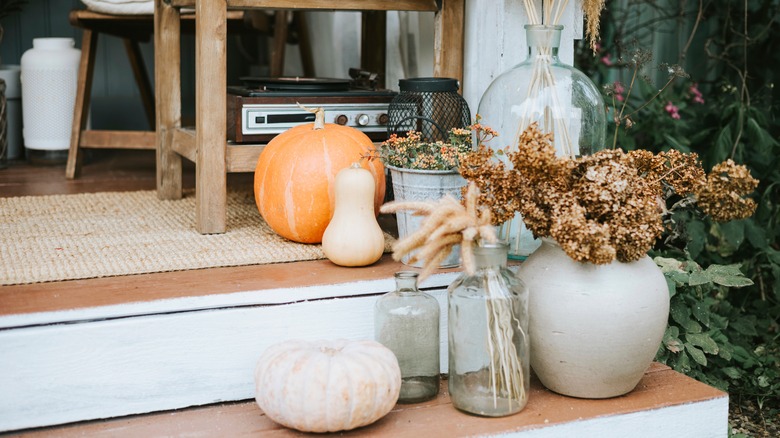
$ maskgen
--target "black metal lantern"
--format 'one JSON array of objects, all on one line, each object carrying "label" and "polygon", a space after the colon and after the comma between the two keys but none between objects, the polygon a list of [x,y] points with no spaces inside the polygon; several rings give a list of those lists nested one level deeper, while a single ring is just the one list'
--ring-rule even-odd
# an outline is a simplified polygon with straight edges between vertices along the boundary
[{"label": "black metal lantern", "polygon": [[466,102],[458,93],[459,85],[457,79],[447,78],[413,78],[399,80],[400,93],[390,102],[388,113],[389,117],[388,134],[396,134],[403,137],[410,129],[422,133],[422,140],[431,142],[439,140],[448,141],[448,131],[454,128],[465,128],[471,124],[470,111]]}]

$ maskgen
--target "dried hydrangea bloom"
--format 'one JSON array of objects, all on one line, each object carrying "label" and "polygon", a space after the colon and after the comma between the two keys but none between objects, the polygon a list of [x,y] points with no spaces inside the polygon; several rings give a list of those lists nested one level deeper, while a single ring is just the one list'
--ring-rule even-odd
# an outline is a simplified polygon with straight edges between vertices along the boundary
[{"label": "dried hydrangea bloom", "polygon": [[727,220],[749,216],[755,208],[755,202],[743,197],[754,190],[757,184],[744,166],[737,166],[730,160],[715,167],[710,175],[705,177],[697,155],[673,150],[656,154],[641,150],[625,153],[620,150],[606,150],[575,159],[556,157],[551,135],[542,133],[534,123],[520,137],[517,151],[508,155],[512,169],[493,159],[493,152],[483,147],[461,160],[461,173],[467,179],[476,181],[483,193],[482,202],[491,209],[498,224],[512,218],[515,210],[521,212],[525,224],[535,237],[552,237],[573,260],[603,265],[613,261],[630,262],[638,260],[650,250],[664,231],[665,195],[676,194],[693,202],[692,192],[696,194],[701,208],[717,220]]},{"label": "dried hydrangea bloom", "polygon": [[475,183],[480,192],[478,202],[491,209],[493,224],[498,225],[511,219],[519,208],[520,197],[516,196],[516,187],[522,186],[521,175],[508,171],[502,162],[493,159],[493,152],[481,144],[476,151],[462,156],[459,171],[464,178]]},{"label": "dried hydrangea bloom", "polygon": [[663,160],[663,167],[664,173],[660,175],[663,182],[671,186],[676,194],[682,196],[686,196],[692,193],[704,184],[706,175],[700,163],[698,154],[694,153],[683,153],[677,150],[672,149],[658,154],[659,160]]},{"label": "dried hydrangea bloom", "polygon": [[743,165],[738,165],[730,159],[713,167],[712,171],[707,175],[706,184],[696,193],[697,204],[704,213],[712,217],[715,221],[724,222],[736,219],[743,219],[752,215],[757,207],[754,200],[743,197],[753,192],[758,185],[758,180],[752,177],[748,169]]}]

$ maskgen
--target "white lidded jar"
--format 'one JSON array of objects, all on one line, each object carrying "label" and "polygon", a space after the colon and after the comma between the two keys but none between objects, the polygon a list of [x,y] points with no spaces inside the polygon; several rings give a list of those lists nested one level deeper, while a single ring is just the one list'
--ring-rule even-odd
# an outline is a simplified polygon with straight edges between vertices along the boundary
[{"label": "white lidded jar", "polygon": [[80,59],[80,50],[76,49],[74,38],[34,38],[33,48],[26,51],[21,58],[21,74],[23,109],[23,135],[28,159],[32,162],[64,162],[69,149]]}]

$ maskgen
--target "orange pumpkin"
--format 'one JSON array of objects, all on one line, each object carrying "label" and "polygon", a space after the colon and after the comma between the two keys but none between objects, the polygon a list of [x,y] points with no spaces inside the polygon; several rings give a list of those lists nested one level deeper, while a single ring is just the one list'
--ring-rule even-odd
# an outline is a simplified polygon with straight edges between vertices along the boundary
[{"label": "orange pumpkin", "polygon": [[259,212],[271,228],[278,234],[290,240],[303,243],[320,243],[325,230],[331,219],[335,208],[334,191],[335,176],[342,169],[357,161],[374,176],[376,183],[374,202],[377,214],[384,198],[385,186],[384,168],[379,160],[360,160],[373,146],[371,140],[361,131],[345,126],[324,123],[324,111],[319,108],[311,111],[316,113],[315,123],[296,126],[278,135],[268,143],[259,157],[254,176],[254,193]]}]

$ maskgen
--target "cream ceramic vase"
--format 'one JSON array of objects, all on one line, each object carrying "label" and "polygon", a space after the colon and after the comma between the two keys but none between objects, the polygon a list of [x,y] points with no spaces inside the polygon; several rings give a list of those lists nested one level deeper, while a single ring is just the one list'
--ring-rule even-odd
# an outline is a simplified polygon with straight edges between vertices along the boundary
[{"label": "cream ceramic vase", "polygon": [[554,241],[543,239],[542,245],[520,267],[518,273],[529,289],[529,327],[531,367],[545,387],[560,394],[584,398],[608,398],[628,393],[637,385],[654,358],[661,342],[667,325],[670,298],[664,275],[648,256],[631,263],[614,262],[607,265],[597,265],[573,261]]}]

